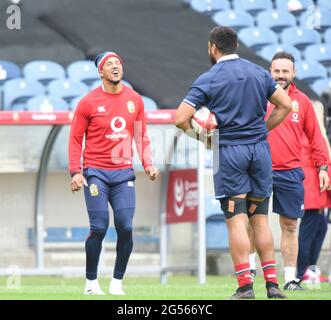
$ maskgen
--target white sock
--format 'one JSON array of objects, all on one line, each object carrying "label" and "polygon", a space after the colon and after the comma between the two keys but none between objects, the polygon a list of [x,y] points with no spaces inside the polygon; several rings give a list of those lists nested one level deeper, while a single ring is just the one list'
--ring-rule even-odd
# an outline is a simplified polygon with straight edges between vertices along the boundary
[{"label": "white sock", "polygon": [[122,285],[122,281],[123,280],[119,279],[112,278],[111,283],[111,285],[117,286],[121,286]]},{"label": "white sock", "polygon": [[86,286],[91,287],[99,286],[98,279],[92,280],[86,279]]},{"label": "white sock", "polygon": [[256,270],[256,263],[255,259],[256,255],[256,252],[254,252],[249,255],[249,259],[250,269],[252,270]]},{"label": "white sock", "polygon": [[284,276],[285,284],[296,279],[296,267],[284,267]]}]

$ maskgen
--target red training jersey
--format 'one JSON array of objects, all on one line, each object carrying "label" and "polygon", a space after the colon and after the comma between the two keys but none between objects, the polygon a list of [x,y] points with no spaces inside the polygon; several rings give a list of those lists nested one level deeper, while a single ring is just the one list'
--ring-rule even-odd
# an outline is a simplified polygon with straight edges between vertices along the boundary
[{"label": "red training jersey", "polygon": [[[302,135],[305,134],[311,146],[312,154],[312,158],[316,167],[328,164],[326,145],[322,135],[314,109],[310,100],[305,94],[298,90],[294,84],[292,83],[289,88],[288,94],[292,100],[292,110],[283,121],[275,128],[270,131],[268,138],[271,151],[273,170],[287,170],[301,167],[300,156]],[[274,106],[270,102],[267,109],[266,120],[274,108]]]},{"label": "red training jersey", "polygon": [[[300,158],[305,177],[304,182],[304,191],[305,189],[304,198],[304,206],[306,210],[311,209],[316,209],[331,208],[331,191],[326,191],[320,192],[319,171],[315,166],[312,157],[312,148],[307,139],[304,135],[301,142],[302,148]],[[328,173],[330,178],[331,174],[330,160],[328,156],[329,164],[329,169]],[[324,139],[325,146],[326,143]]]},{"label": "red training jersey", "polygon": [[117,94],[112,94],[104,91],[101,85],[85,96],[78,104],[71,127],[69,142],[69,169],[70,173],[77,172],[81,172],[81,160],[83,139],[85,135],[85,146],[83,154],[83,168],[89,167],[105,169],[116,169],[131,168],[133,152],[132,148],[133,138],[144,169],[148,166],[152,165],[151,157],[150,142],[147,132],[145,122],[143,101],[140,95],[129,87],[123,85],[122,91]]}]

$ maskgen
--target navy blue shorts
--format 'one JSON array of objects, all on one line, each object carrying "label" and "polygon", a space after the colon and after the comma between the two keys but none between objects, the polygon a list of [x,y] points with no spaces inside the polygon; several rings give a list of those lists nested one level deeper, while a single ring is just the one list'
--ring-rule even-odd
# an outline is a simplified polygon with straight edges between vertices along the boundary
[{"label": "navy blue shorts", "polygon": [[84,192],[86,205],[89,215],[90,224],[92,228],[105,228],[107,225],[109,220],[108,213],[109,215],[108,203],[110,204],[115,214],[118,210],[135,208],[136,204],[135,189],[134,180],[135,182],[135,176],[133,168],[114,170],[109,170],[92,168],[88,168],[83,171],[84,176],[88,183],[88,187],[84,186]]},{"label": "navy blue shorts", "polygon": [[304,187],[303,185],[304,175],[303,171],[301,168],[299,168],[288,170],[273,170],[273,212],[291,219],[296,219],[301,218],[304,214]]},{"label": "navy blue shorts", "polygon": [[214,161],[214,164],[219,162],[219,168],[214,168],[214,176],[215,198],[220,199],[234,196],[242,194],[247,194],[253,197],[262,198],[266,198],[270,196],[272,191],[272,165],[269,144],[266,140],[253,144],[237,145],[221,146],[219,150],[219,161]]}]

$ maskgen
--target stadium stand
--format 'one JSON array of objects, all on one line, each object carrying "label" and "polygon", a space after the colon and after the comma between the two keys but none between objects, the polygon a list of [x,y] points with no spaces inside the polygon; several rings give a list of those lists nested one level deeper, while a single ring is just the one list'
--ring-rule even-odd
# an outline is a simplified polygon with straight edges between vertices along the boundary
[{"label": "stadium stand", "polygon": [[156,102],[152,99],[146,96],[142,96],[143,102],[144,102],[144,106],[145,110],[149,110],[150,111],[159,109],[157,107],[157,106]]},{"label": "stadium stand", "polygon": [[96,80],[100,80],[100,76],[95,66],[94,61],[84,60],[82,61],[76,61],[70,64],[67,68],[67,72],[68,78],[84,82],[85,84],[89,86],[93,84]]},{"label": "stadium stand", "polygon": [[62,98],[69,103],[73,98],[80,97],[84,95],[89,91],[88,87],[84,83],[77,80],[69,79],[56,79],[58,80],[53,80],[48,86],[48,91],[50,95],[57,96]]},{"label": "stadium stand", "polygon": [[191,0],[190,4],[193,10],[203,13],[210,14],[214,13],[216,11],[226,10],[230,9],[230,4],[228,1],[210,0],[209,1],[203,0]]},{"label": "stadium stand", "polygon": [[327,30],[326,30],[323,37],[324,37],[324,42],[328,44],[331,44],[331,28]]},{"label": "stadium stand", "polygon": [[320,44],[321,42],[321,36],[316,30],[304,28],[295,27],[293,28],[287,28],[283,30],[280,36],[281,42],[281,43],[285,44],[290,44],[296,47],[300,50],[302,50],[309,45],[314,44]]},{"label": "stadium stand", "polygon": [[239,31],[238,35],[243,43],[248,47],[255,51],[257,51],[261,50],[264,46],[278,43],[278,39],[277,34],[270,29],[262,27],[255,27],[251,28],[245,28],[240,31]]},{"label": "stadium stand", "polygon": [[47,86],[52,80],[58,79],[65,78],[65,71],[63,67],[59,64],[52,61],[39,60],[33,61],[27,63],[23,68],[23,73],[24,77],[28,80],[36,80],[41,82],[42,84]]},{"label": "stadium stand", "polygon": [[257,24],[260,27],[270,28],[271,29],[277,33],[282,31],[283,29],[291,27],[295,27],[297,26],[297,22],[296,18],[292,14],[287,11],[275,10],[267,10],[259,13],[256,18]]},{"label": "stadium stand", "polygon": [[318,5],[323,8],[326,8],[331,10],[331,2],[328,0],[318,0]]},{"label": "stadium stand", "polygon": [[312,13],[307,11],[301,14],[299,21],[300,21],[300,25],[303,29],[305,27],[309,29],[310,29],[314,28],[320,30],[322,33],[327,29],[331,27],[331,9],[329,9],[321,7],[318,11],[317,10],[314,17]]},{"label": "stadium stand", "polygon": [[303,61],[299,61],[296,65],[297,70],[297,74],[296,76],[298,79],[303,81],[307,83],[307,84],[311,84],[315,81],[323,78],[327,78],[327,71],[325,67],[321,64],[313,60],[301,60]]},{"label": "stadium stand", "polygon": [[283,10],[287,10],[294,14],[294,15],[298,16],[303,12],[309,8],[309,7],[314,6],[314,4],[313,0],[275,0],[275,6],[279,11],[279,9]]},{"label": "stadium stand", "polygon": [[254,22],[254,18],[249,14],[243,11],[236,11],[230,10],[228,11],[223,11],[215,13],[212,17],[213,21],[218,25],[222,26],[227,26],[232,28],[238,31],[244,28],[250,27],[254,27],[255,23]]},{"label": "stadium stand", "polygon": [[[72,99],[69,105],[69,109],[70,111],[74,111],[76,108],[79,102],[82,98],[83,97],[77,97],[73,99]],[[91,88],[90,90],[92,90]]]},{"label": "stadium stand", "polygon": [[37,95],[27,101],[27,105],[26,107],[27,111],[42,112],[54,112],[65,111],[69,111],[69,107],[68,103],[64,100],[57,96],[39,95]]},{"label": "stadium stand", "polygon": [[[7,29],[5,24],[0,23],[0,41],[1,45],[0,50],[0,56],[2,60],[12,61],[21,66],[33,60],[48,60],[56,62],[64,66],[76,60],[82,60],[86,57],[82,50],[72,44],[64,37],[50,27],[48,27],[40,17],[24,13],[24,28],[22,28],[18,31],[11,31]],[[36,3],[33,10],[31,10],[35,15],[39,10],[40,5]],[[51,8],[52,4],[48,2],[49,8]]]},{"label": "stadium stand", "polygon": [[22,78],[16,78],[18,79],[13,79],[6,81],[3,87],[3,110],[26,110],[26,104],[28,99],[34,96],[45,93],[45,87],[39,82],[35,80],[26,80]]},{"label": "stadium stand", "polygon": [[320,63],[327,67],[331,66],[331,42],[330,44],[320,45],[311,45],[306,48],[304,54],[306,60],[315,60]]},{"label": "stadium stand", "polygon": [[270,45],[263,47],[263,48],[260,52],[260,56],[264,58],[265,60],[270,61],[275,54],[276,53],[281,51],[285,51],[291,53],[294,57],[297,62],[301,60],[302,59],[301,54],[301,52],[295,47],[291,45],[283,44],[277,44],[275,45]]},{"label": "stadium stand", "polygon": [[0,86],[1,86],[7,81],[11,79],[17,78],[21,78],[21,74],[22,75],[20,67],[16,64],[10,61],[2,61],[1,59],[0,64]]},{"label": "stadium stand", "polygon": [[324,79],[320,79],[315,81],[312,85],[313,90],[316,92],[321,95],[323,92],[330,91],[331,89],[331,76],[330,78]]},{"label": "stadium stand", "polygon": [[255,16],[261,11],[273,9],[273,5],[271,0],[235,0],[237,1],[233,1],[234,7],[234,9],[238,11],[242,10],[247,12],[254,16]]}]

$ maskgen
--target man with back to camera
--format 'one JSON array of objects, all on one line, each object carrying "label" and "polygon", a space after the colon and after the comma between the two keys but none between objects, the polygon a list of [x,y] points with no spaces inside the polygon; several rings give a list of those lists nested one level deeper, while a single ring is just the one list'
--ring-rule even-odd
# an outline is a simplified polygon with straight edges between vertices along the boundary
[{"label": "man with back to camera", "polygon": [[[69,144],[69,170],[72,178],[71,183],[72,192],[78,191],[84,184],[84,195],[90,223],[90,233],[85,243],[86,259],[86,284],[84,294],[90,294],[103,295],[104,293],[100,287],[97,278],[97,269],[103,241],[109,225],[109,219],[108,202],[113,209],[115,229],[117,233],[116,258],[113,276],[109,286],[109,293],[116,295],[123,295],[122,281],[133,246],[132,231],[132,224],[135,208],[135,175],[132,166],[132,144],[134,138],[139,156],[146,173],[153,181],[160,172],[152,165],[150,143],[147,133],[144,115],[144,106],[141,96],[136,92],[122,83],[123,73],[123,62],[121,57],[114,52],[109,51],[98,55],[95,60],[103,84],[83,97],[77,106],[71,128]],[[82,144],[85,135],[85,146],[83,154],[83,173],[81,166]]]},{"label": "man with back to camera", "polygon": [[[284,120],[291,109],[291,100],[283,89],[277,85],[266,70],[246,60],[240,58],[236,53],[239,44],[236,32],[232,29],[227,27],[216,27],[210,32],[208,46],[209,57],[213,66],[196,80],[183,101],[179,106],[176,115],[176,126],[188,133],[191,128],[190,119],[197,109],[206,105],[210,111],[214,113],[218,121],[219,141],[215,148],[219,148],[219,167],[214,169],[214,177],[215,197],[220,200],[221,207],[225,215],[229,234],[229,245],[239,287],[231,298],[236,299],[255,299],[250,275],[249,262],[250,243],[247,231],[248,217],[255,231],[254,235],[263,268],[268,298],[287,298],[278,288],[273,240],[268,221],[268,205],[272,187],[272,170],[269,146],[266,140],[268,132]],[[264,120],[268,99],[277,106],[270,115],[268,121]]]},{"label": "man with back to camera", "polygon": [[[319,171],[319,184],[320,192],[325,191],[329,184],[328,169],[328,161],[326,145],[320,129],[316,115],[311,102],[307,96],[297,88],[293,82],[296,74],[295,63],[295,59],[291,54],[284,52],[278,52],[272,59],[270,71],[273,78],[288,94],[292,100],[292,111],[288,117],[274,130],[270,134],[268,138],[270,145],[272,158],[273,176],[273,211],[279,215],[279,221],[281,229],[281,252],[284,264],[284,278],[285,282],[284,287],[285,290],[302,290],[299,281],[296,280],[296,268],[298,253],[298,248],[297,227],[298,219],[303,217],[304,213],[304,185],[303,187],[304,174],[301,167],[300,157],[302,134],[306,136],[311,146],[313,162],[315,166]],[[250,255],[252,273],[254,274],[255,254],[253,251]],[[267,111],[267,116],[273,111],[274,106],[269,103]]]}]

